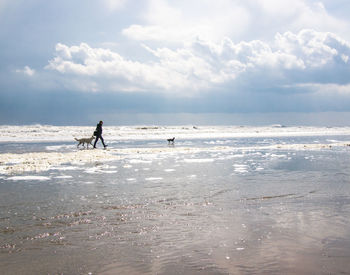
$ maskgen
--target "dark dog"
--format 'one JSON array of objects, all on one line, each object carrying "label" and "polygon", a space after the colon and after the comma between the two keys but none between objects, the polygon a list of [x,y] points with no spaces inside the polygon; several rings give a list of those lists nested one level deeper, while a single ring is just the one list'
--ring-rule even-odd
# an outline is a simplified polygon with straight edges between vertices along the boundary
[{"label": "dark dog", "polygon": [[175,137],[169,139],[167,139],[169,145],[170,144],[174,144]]}]

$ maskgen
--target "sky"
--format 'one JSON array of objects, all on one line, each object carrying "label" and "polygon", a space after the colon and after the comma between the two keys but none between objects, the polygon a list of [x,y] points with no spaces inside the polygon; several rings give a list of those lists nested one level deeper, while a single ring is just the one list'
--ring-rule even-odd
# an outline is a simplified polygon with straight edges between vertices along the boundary
[{"label": "sky", "polygon": [[225,114],[310,113],[329,112],[333,114],[350,112],[350,5],[350,1],[342,0],[314,1],[310,0],[122,0],[0,0],[0,124],[86,124],[106,119],[115,124],[143,122],[141,114],[147,114],[147,122],[152,124],[152,117],[165,113],[169,124],[176,115]]}]

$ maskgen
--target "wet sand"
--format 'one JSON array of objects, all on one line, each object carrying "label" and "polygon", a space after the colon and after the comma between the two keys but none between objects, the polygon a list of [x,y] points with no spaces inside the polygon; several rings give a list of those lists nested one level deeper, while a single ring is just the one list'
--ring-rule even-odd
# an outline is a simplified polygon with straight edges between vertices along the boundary
[{"label": "wet sand", "polygon": [[[248,139],[242,140],[210,139],[190,141],[170,148],[157,140],[144,144],[128,144],[105,151],[76,150],[74,144],[38,145],[17,145],[46,147],[45,151],[37,152],[42,158],[34,157],[30,165],[44,168],[25,171],[16,169],[0,175],[0,274],[290,274],[348,274],[350,267],[350,184],[350,150],[347,144],[348,137],[330,142],[325,139],[310,144],[310,138],[290,139],[277,137],[273,139]],[[3,153],[12,158],[6,167],[15,167],[29,161],[28,154],[18,158],[15,151]],[[82,155],[80,161],[76,161],[75,155]],[[43,165],[43,158],[51,163]],[[62,146],[69,152],[62,152]],[[64,162],[58,155],[63,154]]]}]

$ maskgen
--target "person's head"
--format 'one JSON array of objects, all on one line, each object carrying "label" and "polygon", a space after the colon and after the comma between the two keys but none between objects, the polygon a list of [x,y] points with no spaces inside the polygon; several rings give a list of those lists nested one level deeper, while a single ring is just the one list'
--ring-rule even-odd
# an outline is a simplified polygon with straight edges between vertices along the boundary
[{"label": "person's head", "polygon": [[103,121],[101,121],[98,123],[102,125],[103,123]]}]

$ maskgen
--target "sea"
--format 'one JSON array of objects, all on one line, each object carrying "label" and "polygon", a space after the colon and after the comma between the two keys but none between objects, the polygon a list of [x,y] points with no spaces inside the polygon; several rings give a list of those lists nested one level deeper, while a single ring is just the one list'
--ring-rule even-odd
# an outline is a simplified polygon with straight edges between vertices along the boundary
[{"label": "sea", "polygon": [[[300,126],[269,125],[265,126],[202,126],[188,125],[166,126],[150,125],[128,126],[104,126],[103,138],[108,146],[105,150],[99,140],[97,148],[78,146],[75,138],[90,138],[95,127],[39,125],[11,126],[2,125],[0,129],[0,274],[308,274],[350,274],[350,127]],[[166,141],[175,136],[174,143]]]}]

